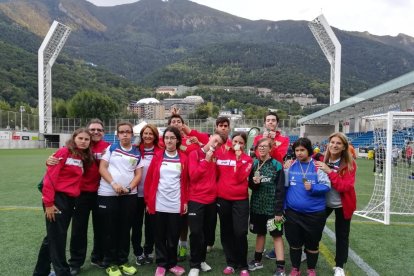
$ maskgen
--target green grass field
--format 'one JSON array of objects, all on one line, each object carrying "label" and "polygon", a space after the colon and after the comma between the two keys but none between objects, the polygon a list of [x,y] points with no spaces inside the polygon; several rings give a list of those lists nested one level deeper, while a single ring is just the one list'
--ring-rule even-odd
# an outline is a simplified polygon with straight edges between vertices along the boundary
[{"label": "green grass field", "polygon": [[[45,232],[44,216],[40,208],[41,204],[41,196],[36,187],[44,172],[45,159],[54,151],[40,149],[38,150],[0,150],[0,246],[0,259],[1,275],[31,275],[37,258],[38,250]],[[380,275],[414,275],[414,263],[412,259],[414,252],[412,244],[414,225],[414,218],[392,218],[392,224],[389,226],[365,220],[355,215],[351,225],[351,235],[350,248],[366,263]],[[358,202],[358,209],[362,208],[369,199],[373,188],[372,160],[358,160],[357,190]],[[325,233],[321,243],[321,253],[318,264],[318,275],[333,275],[331,270],[334,265],[334,243]],[[221,272],[225,265],[224,256],[219,239],[219,232],[217,232],[215,249],[207,255],[207,262],[213,267],[213,271],[205,275],[223,275]],[[88,258],[82,270],[81,275],[105,275],[104,271],[90,265]],[[254,275],[272,275],[274,268],[274,261],[264,259],[264,269],[250,273]],[[346,267],[347,275],[367,275],[350,259]],[[154,275],[155,265],[138,267],[138,275]],[[249,259],[253,256],[255,236],[249,233]],[[330,229],[334,231],[333,214],[326,225]],[[288,254],[286,254],[287,268],[291,269]],[[267,248],[271,247],[269,237],[267,243]],[[188,262],[184,262],[184,266],[189,269]],[[306,265],[302,265],[302,271],[305,271]],[[129,258],[133,261],[132,253]]]}]

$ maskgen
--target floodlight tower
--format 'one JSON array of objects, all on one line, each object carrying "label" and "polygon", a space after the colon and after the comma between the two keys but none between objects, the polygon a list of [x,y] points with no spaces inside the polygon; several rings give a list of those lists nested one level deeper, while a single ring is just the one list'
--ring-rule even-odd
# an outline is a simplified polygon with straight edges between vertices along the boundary
[{"label": "floodlight tower", "polygon": [[341,56],[341,45],[338,40],[328,23],[324,16],[322,14],[316,18],[308,24],[310,29],[321,48],[331,66],[330,83],[330,105],[337,104],[340,100],[340,90]]},{"label": "floodlight tower", "polygon": [[51,70],[54,63],[65,43],[71,31],[69,27],[62,24],[60,22],[54,21],[40,47],[38,51],[38,83],[39,117],[39,133],[52,133],[52,85]]}]

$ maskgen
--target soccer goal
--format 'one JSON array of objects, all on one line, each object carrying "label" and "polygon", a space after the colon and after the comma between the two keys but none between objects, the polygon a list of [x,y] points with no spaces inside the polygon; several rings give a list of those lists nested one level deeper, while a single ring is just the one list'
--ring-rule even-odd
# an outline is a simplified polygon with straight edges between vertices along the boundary
[{"label": "soccer goal", "polygon": [[414,168],[411,163],[412,159],[412,152],[414,148],[414,112],[389,112],[385,114],[363,117],[373,130],[375,154],[374,162],[375,180],[372,194],[368,203],[362,210],[356,211],[357,215],[386,224],[390,224],[391,215],[414,215]]}]

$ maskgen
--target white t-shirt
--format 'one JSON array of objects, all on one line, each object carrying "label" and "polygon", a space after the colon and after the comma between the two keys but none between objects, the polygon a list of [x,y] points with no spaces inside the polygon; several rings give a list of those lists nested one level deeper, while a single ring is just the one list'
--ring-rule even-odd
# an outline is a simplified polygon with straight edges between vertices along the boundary
[{"label": "white t-shirt", "polygon": [[[106,149],[105,153],[101,158],[109,163],[108,170],[111,175],[113,179],[116,183],[125,187],[129,186],[131,182],[135,175],[135,170],[143,166],[141,159],[141,155],[138,148],[134,146],[129,150],[124,149],[119,145],[112,145],[112,151],[110,146]],[[100,184],[98,191],[98,195],[103,196],[118,196],[118,194],[113,190],[112,186],[101,177]],[[134,188],[130,194],[137,194],[137,188]]]},{"label": "white t-shirt", "polygon": [[182,170],[178,152],[174,156],[170,156],[166,151],[160,169],[160,176],[158,188],[156,196],[156,211],[160,212],[175,213],[180,213],[181,191],[181,172]]},{"label": "white t-shirt", "polygon": [[150,148],[144,148],[144,153],[142,157],[142,161],[143,167],[142,177],[137,189],[137,193],[138,197],[143,197],[144,195],[144,185],[148,169],[151,162],[153,158],[155,153],[154,151],[154,147]]}]

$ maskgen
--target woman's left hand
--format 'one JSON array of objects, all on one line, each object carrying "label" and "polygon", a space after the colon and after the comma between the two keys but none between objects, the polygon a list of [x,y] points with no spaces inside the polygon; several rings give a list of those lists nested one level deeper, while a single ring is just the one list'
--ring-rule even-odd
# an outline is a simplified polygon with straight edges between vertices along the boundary
[{"label": "woman's left hand", "polygon": [[317,168],[322,170],[323,171],[328,174],[332,171],[330,167],[325,163],[320,161],[315,161],[315,164]]},{"label": "woman's left hand", "polygon": [[51,222],[54,222],[55,220],[55,214],[60,214],[61,212],[54,204],[53,206],[47,207],[45,207],[45,215],[47,219]]}]

